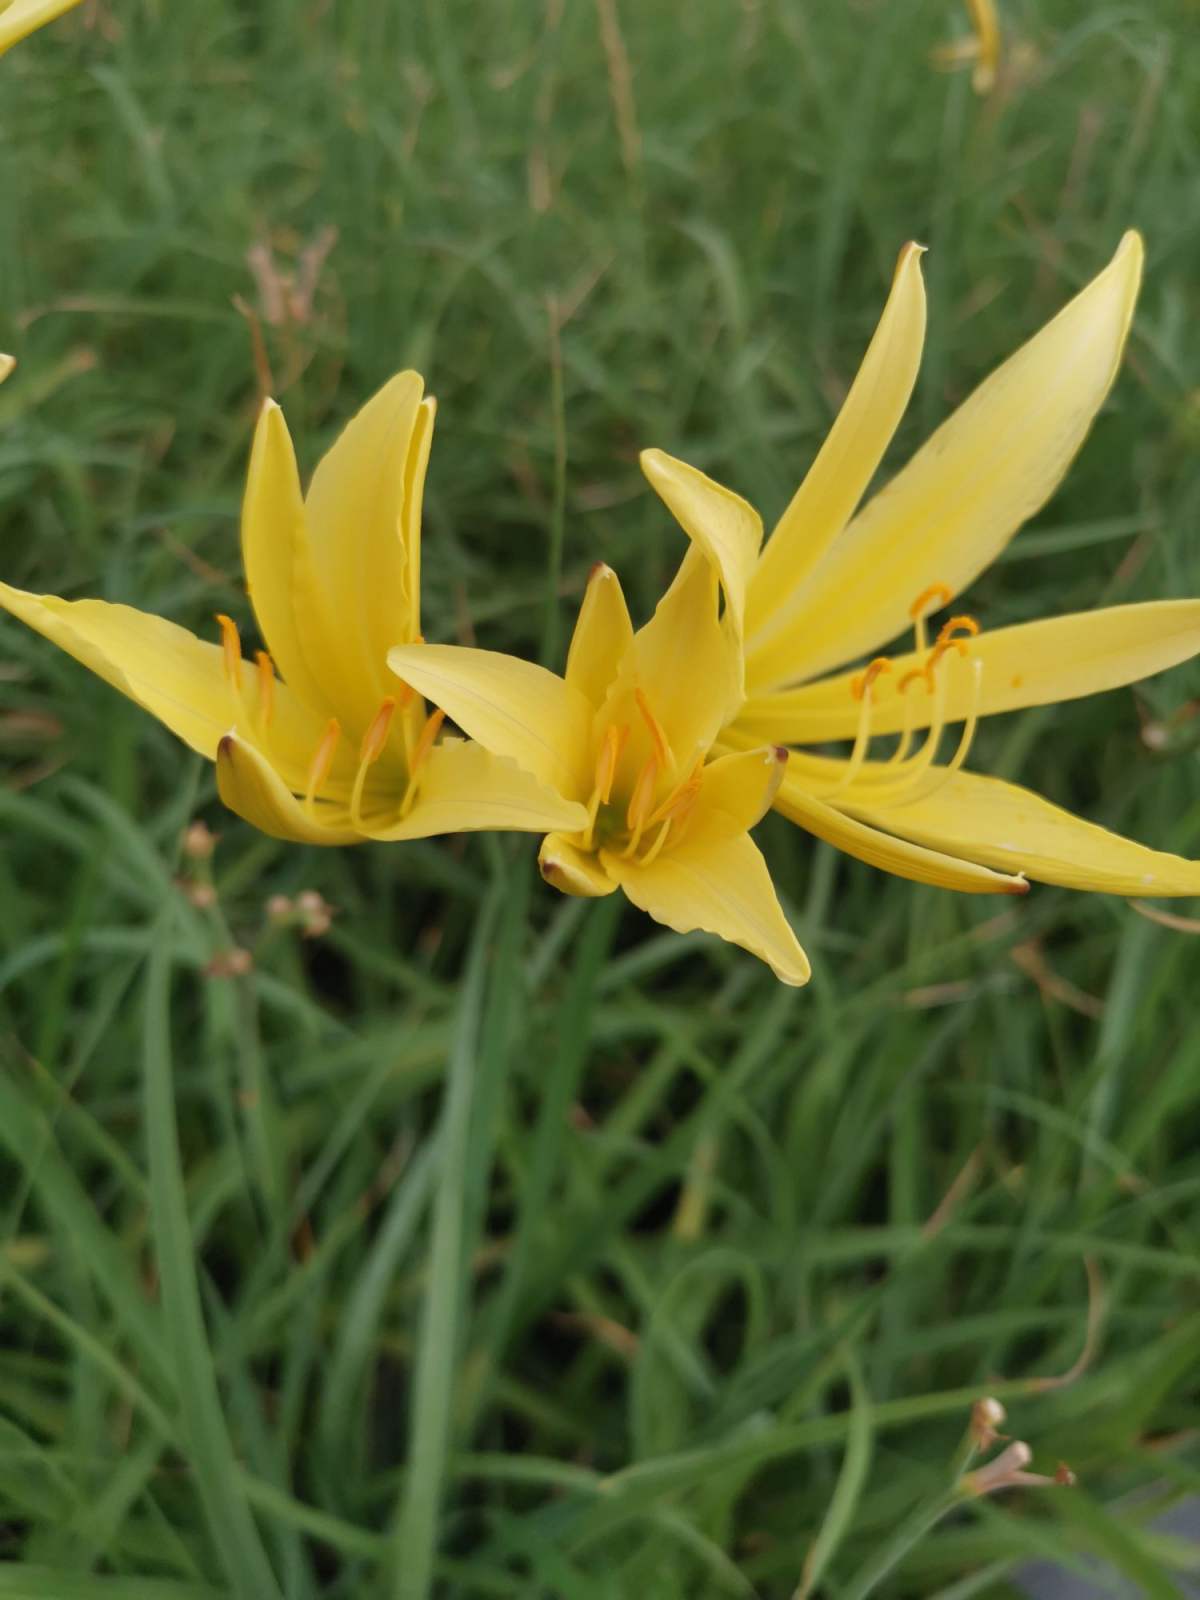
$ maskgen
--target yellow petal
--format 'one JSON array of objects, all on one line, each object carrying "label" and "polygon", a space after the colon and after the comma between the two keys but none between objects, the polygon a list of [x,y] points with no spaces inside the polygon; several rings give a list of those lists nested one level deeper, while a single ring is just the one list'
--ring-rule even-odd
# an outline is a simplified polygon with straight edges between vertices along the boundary
[{"label": "yellow petal", "polygon": [[781,909],[763,857],[745,831],[732,835],[708,818],[697,818],[679,845],[668,849],[648,866],[629,861],[610,851],[600,853],[605,871],[620,884],[632,902],[663,924],[683,934],[699,928],[745,948],[768,964],[783,983],[802,986],[810,976],[809,963]]},{"label": "yellow petal", "polygon": [[50,595],[35,595],[0,583],[0,605],[156,716],[191,747],[211,759],[219,741],[236,720],[237,708],[224,674],[221,650],[165,619],[124,605],[89,599],[72,602]]},{"label": "yellow petal", "polygon": [[640,461],[644,474],[694,544],[718,573],[725,595],[729,618],[739,640],[742,636],[747,589],[756,561],[762,537],[762,524],[758,513],[742,498],[689,465],[656,448],[641,452]]},{"label": "yellow petal", "polygon": [[624,596],[616,573],[604,563],[598,563],[591,572],[569,647],[565,676],[567,682],[585,696],[595,709],[602,704],[633,637],[633,630]]},{"label": "yellow petal", "polygon": [[928,586],[939,583],[956,595],[996,557],[1020,526],[1048,500],[1079,448],[1115,377],[1137,296],[1144,251],[1138,234],[1127,233],[1109,265],[1032,339],[979,386],[885,489],[872,499],[839,540],[805,592],[803,623],[755,657],[754,686],[764,689],[811,677],[870,653],[908,627],[910,604]]},{"label": "yellow petal", "polygon": [[615,891],[618,885],[603,869],[596,854],[583,852],[561,833],[555,832],[546,836],[539,853],[539,867],[545,880],[561,892],[575,896],[592,898],[605,896]]},{"label": "yellow petal", "polygon": [[[945,719],[958,722],[968,716],[974,694],[974,663],[981,664],[979,714],[992,714],[1066,701],[1139,681],[1200,654],[1200,600],[1179,600],[1133,604],[1072,614],[985,632],[970,641],[966,660],[951,651],[937,668],[944,677]],[[746,735],[798,745],[854,737],[861,707],[850,691],[854,673],[845,673],[794,689],[750,697],[735,724]],[[897,687],[906,674],[921,665],[921,658],[911,653],[893,659],[893,671],[874,680],[872,730],[880,735],[900,731],[905,721],[905,697]],[[929,725],[934,698],[918,683],[909,685],[907,713],[915,730]]]},{"label": "yellow petal", "polygon": [[580,803],[567,801],[508,760],[492,755],[477,744],[457,739],[446,739],[432,750],[420,771],[418,795],[407,817],[393,824],[370,810],[362,828],[371,838],[394,841],[467,831],[490,830],[536,832],[558,829],[578,832],[586,825],[587,811]]},{"label": "yellow petal", "polygon": [[926,326],[926,301],[920,263],[923,247],[911,242],[900,252],[887,304],[850,391],[820,451],[768,541],[749,589],[747,671],[751,683],[762,677],[757,660],[770,654],[768,647],[790,632],[804,608],[804,585],[849,521],[875,474],[907,406],[919,368]]},{"label": "yellow petal", "polygon": [[78,4],[81,0],[13,0],[8,6],[0,5],[0,55],[41,26],[55,19]]},{"label": "yellow petal", "polygon": [[265,643],[286,683],[309,704],[350,723],[348,711],[360,698],[341,684],[338,666],[338,637],[313,570],[299,476],[293,446],[281,409],[268,399],[259,414],[248,470],[241,525],[243,562],[250,599]]},{"label": "yellow petal", "polygon": [[856,806],[855,813],[869,823],[890,829],[908,839],[1005,870],[1019,871],[1036,880],[1072,888],[1139,896],[1200,895],[1200,863],[1150,849],[1081,819],[1028,790],[996,778],[959,771],[926,799],[879,809],[875,814]]},{"label": "yellow petal", "polygon": [[1020,877],[1006,876],[934,848],[927,848],[881,830],[894,827],[890,813],[887,822],[874,827],[847,815],[807,793],[796,775],[786,774],[774,804],[776,810],[817,837],[872,866],[913,881],[970,893],[1026,893],[1029,885]]},{"label": "yellow petal", "polygon": [[644,732],[638,712],[630,707],[635,690],[640,688],[659,723],[676,761],[686,769],[709,749],[719,729],[732,717],[741,701],[741,650],[731,631],[723,627],[718,615],[715,573],[704,557],[695,549],[686,556],[669,590],[661,599],[652,618],[635,634],[603,712],[603,718],[630,726],[633,731],[622,757],[622,784],[646,759]]},{"label": "yellow petal", "polygon": [[427,458],[431,413],[419,419],[423,382],[417,373],[408,370],[391,379],[351,420],[315,471],[305,503],[315,573],[338,629],[338,648],[346,674],[351,674],[370,717],[385,694],[394,691],[385,667],[387,648],[405,639],[412,608],[404,507],[418,489],[416,478],[423,475],[422,453]]},{"label": "yellow petal", "polygon": [[697,802],[697,810],[717,812],[728,820],[734,831],[746,831],[753,828],[771,807],[787,769],[789,753],[779,745],[722,755],[704,767]]},{"label": "yellow petal", "polygon": [[436,413],[436,402],[433,397],[425,397],[418,408],[405,469],[404,500],[402,519],[402,543],[405,557],[404,638],[410,640],[420,637],[421,525],[425,479],[431,447]]},{"label": "yellow petal", "polygon": [[16,364],[15,358],[8,354],[0,353],[0,383],[4,382],[15,368]]},{"label": "yellow petal", "polygon": [[498,756],[506,757],[569,800],[585,799],[590,787],[586,756],[592,716],[591,706],[581,692],[544,668],[510,656],[479,649],[444,645],[404,645],[393,648],[386,656],[390,670],[450,717],[467,735]]},{"label": "yellow petal", "polygon": [[221,738],[216,755],[217,785],[223,804],[266,835],[295,842],[323,845],[341,845],[361,842],[362,835],[352,824],[345,804],[316,801],[310,809],[299,801],[260,751],[230,733]]}]

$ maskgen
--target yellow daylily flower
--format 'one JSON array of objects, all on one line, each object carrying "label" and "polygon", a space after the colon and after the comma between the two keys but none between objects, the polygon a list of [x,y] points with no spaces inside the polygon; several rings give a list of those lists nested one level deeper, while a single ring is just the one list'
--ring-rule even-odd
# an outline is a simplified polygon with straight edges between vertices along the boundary
[{"label": "yellow daylily flower", "polygon": [[[972,616],[952,614],[932,635],[929,620],[997,557],[1022,524],[1050,498],[1080,446],[1115,377],[1133,312],[1142,269],[1142,240],[1130,231],[1107,267],[1036,335],[985,380],[886,487],[857,511],[904,410],[917,373],[926,322],[919,246],[902,251],[886,308],[847,399],[814,463],[760,555],[750,540],[731,597],[745,595],[744,615],[730,621],[744,632],[747,698],[720,736],[719,747],[734,751],[770,741],[793,748],[774,806],[820,838],[897,875],[960,890],[1025,892],[1028,879],[1126,895],[1200,894],[1200,863],[1158,852],[1086,822],[1019,786],[964,770],[979,717],[1073,698],[1132,683],[1200,652],[1200,600],[1125,605],[982,632]],[[653,487],[692,534],[759,522],[751,507],[700,473],[660,451],[647,451],[642,464]],[[891,659],[875,654],[909,627],[913,648]],[[958,722],[962,731],[948,759],[938,759],[945,729]],[[873,759],[872,742],[883,734],[899,736],[890,753]],[[831,740],[851,745],[844,759],[813,750]]]},{"label": "yellow daylily flower", "polygon": [[525,661],[477,649],[421,644],[394,648],[388,658],[394,672],[440,706],[473,739],[511,760],[581,809],[582,823],[548,832],[538,860],[546,880],[569,895],[602,896],[621,888],[636,905],[675,931],[706,930],[755,953],[788,985],[807,982],[810,966],[779,906],[765,862],[748,833],[770,806],[786,763],[786,752],[769,747],[713,755],[714,738],[742,700],[741,640],[718,616],[717,581],[729,553],[707,545],[690,553],[650,621],[635,633],[616,573],[602,564],[594,569],[577,620],[563,677]]},{"label": "yellow daylily flower", "polygon": [[33,32],[78,5],[81,0],[0,0],[0,55]]},{"label": "yellow daylily flower", "polygon": [[243,507],[242,550],[251,603],[266,647],[246,662],[233,619],[219,615],[220,643],[206,642],[166,619],[117,604],[31,594],[0,583],[0,604],[151,712],[195,750],[216,762],[219,793],[227,806],[269,835],[316,844],[348,844],[367,839],[398,840],[481,828],[534,831],[582,825],[583,808],[563,799],[513,764],[463,740],[439,737],[444,712],[428,710],[419,693],[388,674],[385,652],[397,639],[419,638],[420,515],[435,409],[417,373],[395,376],[353,419],[317,467],[305,498],[282,410],[267,401],[256,428]]}]

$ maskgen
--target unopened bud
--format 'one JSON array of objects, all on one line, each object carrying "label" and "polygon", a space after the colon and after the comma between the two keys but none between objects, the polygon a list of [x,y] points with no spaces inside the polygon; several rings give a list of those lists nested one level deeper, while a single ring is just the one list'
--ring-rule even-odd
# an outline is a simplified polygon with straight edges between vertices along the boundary
[{"label": "unopened bud", "polygon": [[188,882],[183,885],[183,892],[190,903],[198,909],[208,909],[215,905],[217,901],[216,890],[212,882]]},{"label": "unopened bud", "polygon": [[319,937],[328,931],[332,923],[333,909],[316,890],[305,890],[297,898],[296,907],[301,917],[301,930],[304,937],[311,938]]},{"label": "unopened bud", "polygon": [[1003,1405],[993,1397],[981,1397],[973,1406],[971,1415],[970,1434],[975,1450],[987,1450],[1002,1436],[997,1432],[998,1428],[1006,1419],[1006,1411]]},{"label": "unopened bud", "polygon": [[252,953],[243,947],[234,947],[230,950],[217,953],[204,968],[205,975],[212,978],[231,978],[245,976],[253,970],[254,962]]},{"label": "unopened bud", "polygon": [[293,902],[286,896],[281,894],[275,894],[270,896],[266,904],[266,916],[268,921],[275,925],[282,925],[290,921],[294,912]]},{"label": "unopened bud", "polygon": [[218,837],[213,834],[203,821],[194,821],[185,832],[183,842],[183,853],[193,861],[207,861],[212,857]]},{"label": "unopened bud", "polygon": [[965,1492],[974,1496],[981,1496],[1010,1488],[1067,1486],[1075,1482],[1074,1476],[1062,1462],[1053,1477],[1025,1471],[1033,1457],[1030,1448],[1024,1441],[1015,1440],[990,1462],[963,1477],[960,1484]]}]

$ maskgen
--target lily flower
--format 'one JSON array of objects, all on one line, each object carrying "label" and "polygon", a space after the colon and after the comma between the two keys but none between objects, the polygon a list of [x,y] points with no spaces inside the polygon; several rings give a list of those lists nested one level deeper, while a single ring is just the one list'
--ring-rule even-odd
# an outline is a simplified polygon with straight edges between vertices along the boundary
[{"label": "lily flower", "polygon": [[33,32],[79,4],[81,0],[0,0],[0,55]]},{"label": "lily flower", "polygon": [[[886,308],[847,399],[812,467],[759,556],[760,519],[745,501],[662,451],[647,451],[641,461],[651,483],[693,538],[740,524],[743,564],[730,593],[743,593],[747,697],[717,744],[731,750],[771,741],[793,748],[774,806],[790,819],[851,854],[903,877],[965,891],[1023,893],[1028,879],[1128,896],[1200,894],[1200,864],[1158,852],[1084,821],[1016,784],[967,770],[965,763],[981,716],[1070,700],[1137,681],[1200,652],[1200,600],[1173,600],[1116,606],[986,631],[975,617],[952,609],[957,597],[1058,487],[1114,380],[1132,316],[1144,258],[1141,239],[1126,233],[1110,263],[1034,337],[988,377],[886,486],[857,511],[906,406],[917,372],[926,322],[919,245],[902,251]],[[912,646],[891,658],[878,651],[910,627]],[[954,749],[942,754],[944,731],[962,725]],[[850,746],[845,758],[821,751],[831,741]],[[874,740],[888,734],[896,741],[877,757]],[[950,614],[935,628],[929,618],[943,608]]]},{"label": "lily flower", "polygon": [[513,761],[582,811],[581,824],[547,833],[538,861],[546,880],[567,894],[601,897],[621,888],[636,905],[675,931],[705,930],[752,951],[788,985],[804,984],[810,966],[780,908],[765,862],[747,833],[769,808],[786,764],[786,752],[769,746],[712,756],[715,736],[736,710],[742,691],[740,641],[718,614],[717,580],[731,553],[712,547],[692,550],[648,623],[635,633],[618,579],[607,565],[594,568],[582,603],[562,677],[532,663],[482,650],[423,643],[394,648],[387,657],[395,673],[440,705],[471,738]]},{"label": "lily flower", "polygon": [[137,702],[200,754],[216,762],[219,793],[227,806],[268,835],[322,845],[408,839],[471,829],[544,830],[582,825],[583,813],[508,762],[460,739],[439,737],[444,714],[388,673],[385,653],[397,638],[419,638],[420,516],[435,408],[412,371],[395,376],[351,421],[317,468],[305,498],[282,410],[266,401],[256,428],[242,513],[242,551],[251,602],[265,647],[246,661],[235,621],[219,614],[220,642],[205,642],[170,621],[123,605],[31,594],[0,583],[0,604]]}]

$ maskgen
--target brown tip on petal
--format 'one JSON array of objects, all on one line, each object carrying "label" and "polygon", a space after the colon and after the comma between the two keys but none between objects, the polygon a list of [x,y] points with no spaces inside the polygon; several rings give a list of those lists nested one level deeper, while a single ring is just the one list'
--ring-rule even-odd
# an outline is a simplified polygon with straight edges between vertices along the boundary
[{"label": "brown tip on petal", "polygon": [[775,745],[771,747],[775,761],[782,764],[786,764],[789,759],[789,751],[787,747],[780,745]]},{"label": "brown tip on petal", "polygon": [[224,734],[219,741],[217,751],[218,756],[227,759],[231,759],[234,753],[236,745],[236,740],[233,734]]},{"label": "brown tip on petal", "polygon": [[600,578],[610,578],[614,575],[613,570],[608,564],[603,561],[597,561],[592,567],[589,572],[588,582],[590,583]]},{"label": "brown tip on petal", "polygon": [[1005,892],[1018,896],[1024,896],[1029,893],[1031,886],[1028,880],[1023,877],[1019,877],[1007,887]]}]

